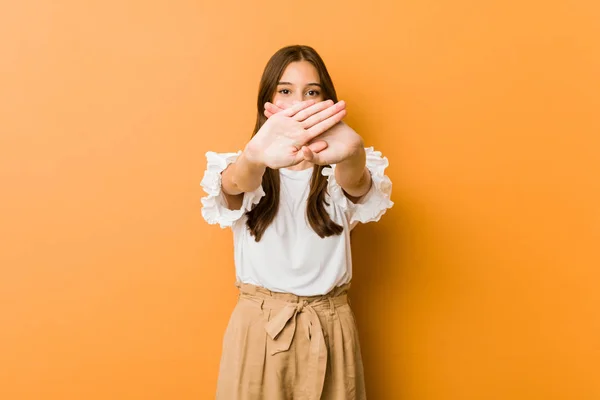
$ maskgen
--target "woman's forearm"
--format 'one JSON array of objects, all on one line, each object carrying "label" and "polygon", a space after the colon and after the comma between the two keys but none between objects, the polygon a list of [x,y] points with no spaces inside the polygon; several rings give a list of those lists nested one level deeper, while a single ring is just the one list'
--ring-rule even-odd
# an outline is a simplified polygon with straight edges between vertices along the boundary
[{"label": "woman's forearm", "polygon": [[355,198],[360,198],[368,192],[371,186],[371,176],[369,171],[366,167],[366,154],[363,146],[361,145],[353,155],[337,164],[335,170],[335,177],[337,182],[347,194]]},{"label": "woman's forearm", "polygon": [[235,195],[256,190],[261,184],[266,167],[262,164],[253,160],[252,156],[248,152],[247,147],[240,155],[235,162],[229,165],[227,169],[222,172],[222,188],[225,193],[231,195]]}]

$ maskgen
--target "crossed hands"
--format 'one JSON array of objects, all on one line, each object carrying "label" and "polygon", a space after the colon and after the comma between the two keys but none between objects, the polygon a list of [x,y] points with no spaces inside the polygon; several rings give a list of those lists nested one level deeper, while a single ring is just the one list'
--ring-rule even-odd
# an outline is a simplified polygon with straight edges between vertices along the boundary
[{"label": "crossed hands", "polygon": [[345,102],[341,101],[335,104],[330,100],[315,103],[314,99],[291,105],[288,109],[282,103],[274,104],[269,102],[265,103],[265,115],[268,119],[248,144],[245,149],[247,159],[255,163],[274,169],[285,168],[295,165],[305,160],[318,165],[336,164],[354,155],[363,148],[362,138],[351,128],[341,120],[346,115]]}]

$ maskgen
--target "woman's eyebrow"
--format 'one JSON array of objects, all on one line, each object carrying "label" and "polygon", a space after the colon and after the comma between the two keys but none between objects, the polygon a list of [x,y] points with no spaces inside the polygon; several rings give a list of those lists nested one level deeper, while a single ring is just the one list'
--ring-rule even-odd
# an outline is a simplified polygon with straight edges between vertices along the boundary
[{"label": "woman's eyebrow", "polygon": [[[309,83],[305,86],[317,86],[321,88],[322,86],[318,83]],[[278,85],[294,85],[290,82],[278,82]]]}]

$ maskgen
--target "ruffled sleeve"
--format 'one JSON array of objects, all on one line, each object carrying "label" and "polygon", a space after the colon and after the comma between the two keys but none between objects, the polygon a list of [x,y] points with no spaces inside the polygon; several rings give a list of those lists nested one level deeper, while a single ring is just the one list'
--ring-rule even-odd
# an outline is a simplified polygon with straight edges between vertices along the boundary
[{"label": "ruffled sleeve", "polygon": [[252,192],[244,192],[241,209],[229,210],[226,197],[222,190],[222,186],[221,173],[226,169],[228,165],[236,161],[242,152],[232,153],[218,153],[210,151],[206,153],[207,163],[207,167],[200,185],[208,195],[205,197],[201,198],[202,207],[201,212],[204,219],[210,224],[215,224],[219,223],[222,228],[230,227],[243,216],[246,212],[251,210],[254,205],[258,203],[265,194],[262,185]]},{"label": "ruffled sleeve", "polygon": [[337,182],[335,176],[335,165],[323,169],[321,174],[328,177],[328,183],[327,187],[329,195],[334,203],[340,206],[348,218],[350,226],[354,226],[359,222],[365,223],[373,221],[378,221],[385,212],[395,204],[390,200],[391,195],[392,185],[390,178],[384,173],[389,164],[388,159],[382,156],[381,152],[375,151],[373,147],[365,148],[366,156],[366,167],[371,172],[372,184],[370,190],[356,203],[354,203],[346,197],[341,187]]}]

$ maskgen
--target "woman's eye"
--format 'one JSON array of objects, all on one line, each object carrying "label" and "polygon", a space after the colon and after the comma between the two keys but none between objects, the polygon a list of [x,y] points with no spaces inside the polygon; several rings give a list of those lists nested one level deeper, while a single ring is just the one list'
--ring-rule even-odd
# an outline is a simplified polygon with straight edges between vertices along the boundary
[{"label": "woman's eye", "polygon": [[289,90],[287,89],[283,89],[278,92],[284,94],[289,94]]},{"label": "woman's eye", "polygon": [[314,96],[318,96],[320,93],[318,91],[314,90],[310,90],[308,93],[310,94],[308,95]]}]

